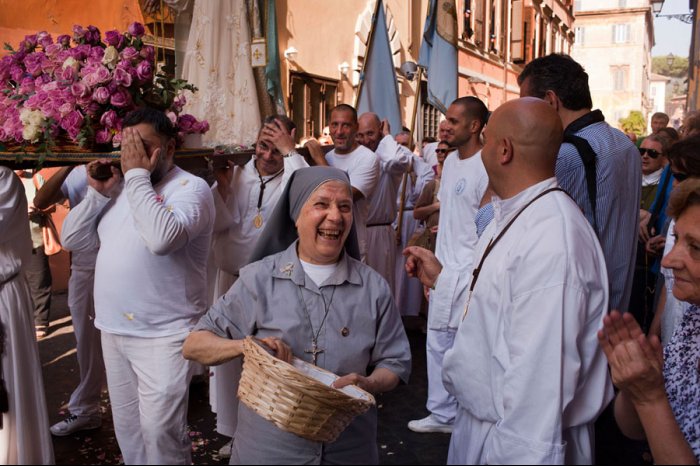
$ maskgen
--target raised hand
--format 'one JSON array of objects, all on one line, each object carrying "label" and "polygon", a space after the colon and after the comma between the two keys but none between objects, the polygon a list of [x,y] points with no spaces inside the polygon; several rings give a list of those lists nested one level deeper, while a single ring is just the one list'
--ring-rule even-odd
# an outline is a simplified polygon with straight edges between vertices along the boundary
[{"label": "raised hand", "polygon": [[129,170],[135,168],[142,168],[152,172],[157,166],[162,149],[161,147],[156,148],[150,157],[147,152],[140,135],[136,129],[132,127],[124,128],[122,133],[121,152],[121,167],[124,174]]},{"label": "raised hand", "polygon": [[283,155],[285,155],[292,151],[295,147],[295,139],[296,129],[292,130],[292,133],[288,132],[281,122],[278,120],[273,120],[272,122],[264,125],[261,134],[262,139],[271,144]]},{"label": "raised hand", "polygon": [[105,165],[109,166],[112,176],[109,178],[102,180],[95,179],[91,176],[87,177],[88,184],[102,195],[110,198],[116,185],[117,186],[121,179],[121,175],[118,169],[111,164],[111,160],[107,159],[99,159],[89,163],[86,168],[88,174],[93,172],[94,168],[98,165]]}]

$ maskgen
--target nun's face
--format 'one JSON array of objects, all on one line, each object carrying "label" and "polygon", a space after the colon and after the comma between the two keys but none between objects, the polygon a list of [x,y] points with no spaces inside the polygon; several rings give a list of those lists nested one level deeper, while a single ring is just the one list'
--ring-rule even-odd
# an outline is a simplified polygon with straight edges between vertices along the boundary
[{"label": "nun's face", "polygon": [[300,259],[313,264],[331,264],[338,261],[351,228],[353,219],[352,210],[352,195],[347,185],[338,181],[330,181],[323,184],[313,192],[302,208],[296,223],[299,239],[298,255]]}]

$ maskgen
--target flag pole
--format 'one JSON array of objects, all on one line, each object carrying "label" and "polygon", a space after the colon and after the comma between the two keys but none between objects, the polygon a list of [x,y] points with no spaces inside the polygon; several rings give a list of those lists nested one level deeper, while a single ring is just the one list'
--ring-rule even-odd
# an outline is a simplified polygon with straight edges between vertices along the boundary
[{"label": "flag pole", "polygon": [[372,17],[371,22],[370,30],[368,36],[366,44],[365,54],[362,66],[360,72],[360,77],[359,81],[358,88],[355,98],[354,107],[357,109],[359,102],[359,98],[361,94],[362,89],[364,85],[364,76],[365,68],[368,62],[368,58],[369,51],[371,47],[375,28],[378,15],[379,8],[382,3],[382,0],[377,0],[375,6],[375,10]]},{"label": "flag pole", "polygon": [[[413,169],[413,158],[403,176],[402,183],[401,200],[398,215],[398,222],[396,234],[396,240],[398,245],[402,245],[402,231],[404,214],[406,199],[406,194],[408,178],[410,173]],[[414,137],[418,109],[420,105],[420,100],[423,68],[419,66],[416,78],[417,80],[417,85],[415,101],[411,122],[410,131],[410,141],[414,140],[413,135]]]}]

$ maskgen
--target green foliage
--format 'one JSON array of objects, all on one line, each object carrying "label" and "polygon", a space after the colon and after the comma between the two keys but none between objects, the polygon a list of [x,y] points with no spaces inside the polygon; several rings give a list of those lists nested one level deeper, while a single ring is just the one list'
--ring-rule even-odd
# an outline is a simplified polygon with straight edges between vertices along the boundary
[{"label": "green foliage", "polygon": [[678,78],[686,78],[688,75],[688,57],[683,57],[675,56],[670,67],[668,63],[668,56],[664,55],[665,56],[657,56],[652,58],[652,72],[660,75]]},{"label": "green foliage", "polygon": [[620,126],[625,133],[633,133],[640,137],[646,133],[646,123],[642,112],[638,111],[631,111],[628,117],[620,119],[619,122]]}]

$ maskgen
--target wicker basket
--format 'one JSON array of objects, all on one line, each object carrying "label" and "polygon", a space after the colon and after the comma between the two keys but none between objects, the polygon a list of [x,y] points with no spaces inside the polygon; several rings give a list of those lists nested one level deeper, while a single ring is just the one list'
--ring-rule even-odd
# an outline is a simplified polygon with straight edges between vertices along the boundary
[{"label": "wicker basket", "polygon": [[319,442],[334,442],[356,416],[364,413],[376,403],[372,395],[354,386],[349,386],[342,390],[335,389],[306,374],[313,374],[326,381],[335,380],[337,376],[296,358],[291,365],[270,355],[251,337],[247,337],[244,342],[244,357],[243,370],[238,393],[241,402],[265,419],[273,423],[282,430],[293,433],[308,440]]}]

